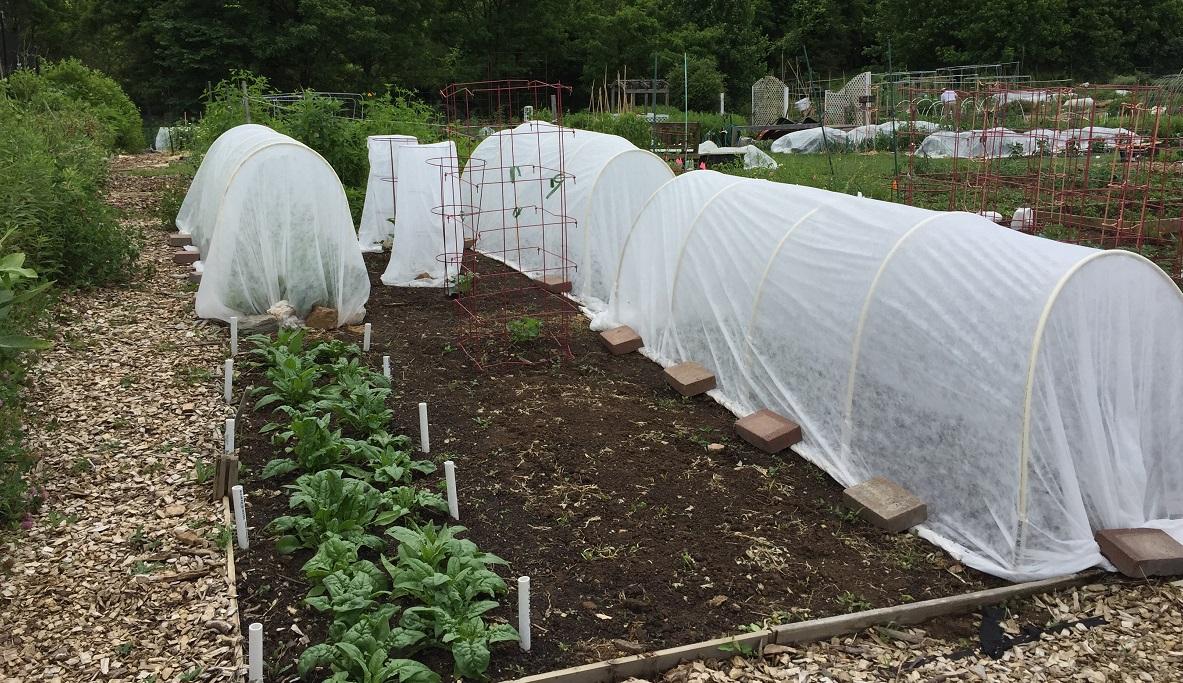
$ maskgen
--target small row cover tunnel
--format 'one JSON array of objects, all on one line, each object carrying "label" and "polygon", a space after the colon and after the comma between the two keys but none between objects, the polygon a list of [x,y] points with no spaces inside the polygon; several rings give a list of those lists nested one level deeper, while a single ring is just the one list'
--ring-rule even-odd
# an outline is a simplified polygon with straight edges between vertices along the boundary
[{"label": "small row cover tunnel", "polygon": [[[1001,228],[986,218],[963,212],[939,212],[816,189],[698,170],[675,176],[663,161],[615,136],[530,122],[486,137],[460,172],[439,159],[455,158],[454,150],[370,139],[371,173],[359,242],[338,180],[320,156],[289,138],[262,153],[259,126],[236,127],[207,153],[177,222],[205,257],[197,314],[214,318],[261,313],[282,297],[303,314],[314,304],[334,305],[343,323],[361,319],[369,287],[360,252],[394,239],[386,284],[442,284],[441,255],[463,247],[442,242],[446,234],[475,240],[477,250],[538,278],[552,231],[518,230],[557,210],[548,199],[514,196],[538,186],[518,179],[564,164],[565,251],[572,262],[572,292],[600,331],[627,325],[643,337],[642,353],[667,368],[688,362],[700,363],[717,378],[711,396],[740,417],[767,409],[801,425],[803,440],[793,449],[847,487],[883,476],[927,503],[928,518],[918,532],[969,566],[1011,580],[1045,578],[1106,564],[1093,534],[1102,529],[1148,526],[1183,541],[1183,309],[1183,294],[1163,271],[1140,255],[1061,243]],[[468,206],[481,220],[441,231],[441,205]],[[214,151],[233,134],[237,160],[219,160]],[[535,164],[506,163],[506,154]]]}]

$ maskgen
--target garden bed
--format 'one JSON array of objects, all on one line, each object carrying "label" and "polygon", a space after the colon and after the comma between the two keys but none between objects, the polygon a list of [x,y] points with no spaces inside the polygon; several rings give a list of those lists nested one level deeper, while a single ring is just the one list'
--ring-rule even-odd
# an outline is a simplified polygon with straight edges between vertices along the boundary
[{"label": "garden bed", "polygon": [[[738,633],[752,623],[763,626],[957,594],[1002,584],[957,564],[934,547],[910,535],[890,536],[864,523],[841,505],[841,488],[816,467],[790,453],[769,457],[734,437],[734,416],[708,398],[682,399],[664,385],[659,367],[636,353],[616,358],[601,348],[596,335],[581,324],[570,338],[574,359],[561,363],[542,362],[482,374],[458,349],[453,305],[439,290],[384,287],[378,278],[385,265],[382,255],[366,255],[374,289],[368,307],[374,335],[368,365],[380,369],[382,355],[392,356],[394,431],[418,438],[416,403],[429,402],[433,459],[456,461],[461,524],[469,528],[468,538],[511,563],[497,571],[507,578],[530,575],[533,595],[533,650],[526,655],[511,643],[496,646],[489,675],[499,680]],[[270,680],[292,679],[305,634],[313,643],[322,641],[330,619],[305,607],[300,568],[311,553],[277,556],[272,538],[257,530],[239,563],[243,620],[264,622]],[[238,427],[251,525],[258,530],[287,510],[288,493],[276,490],[288,480],[259,481],[258,474],[278,450],[257,434],[266,419],[247,413]],[[514,623],[512,592],[490,616]],[[972,621],[951,619],[933,628],[971,632]],[[450,664],[446,657],[425,659],[447,676]],[[339,336],[360,342],[360,334],[346,329]],[[712,442],[725,446],[720,453],[707,450]]]}]

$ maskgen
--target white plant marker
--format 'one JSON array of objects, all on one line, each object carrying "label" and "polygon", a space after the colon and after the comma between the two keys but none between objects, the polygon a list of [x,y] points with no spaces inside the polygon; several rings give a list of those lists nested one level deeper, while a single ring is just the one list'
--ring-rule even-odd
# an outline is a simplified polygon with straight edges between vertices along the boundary
[{"label": "white plant marker", "polygon": [[236,526],[238,546],[243,550],[248,549],[248,541],[243,490],[242,485],[236,485],[232,487],[232,496]]},{"label": "white plant marker", "polygon": [[531,649],[530,596],[530,578],[527,576],[521,576],[518,580],[518,630],[520,638],[520,646],[523,651],[527,652]]},{"label": "white plant marker", "polygon": [[226,403],[231,403],[232,399],[234,364],[234,360],[231,358],[224,361],[224,398]]},{"label": "white plant marker", "polygon": [[456,491],[455,467],[453,461],[449,460],[444,462],[444,466],[449,514],[454,520],[459,521],[457,492]]},{"label": "white plant marker", "polygon": [[230,319],[230,348],[232,356],[237,355],[238,349],[238,317],[233,315]]},{"label": "white plant marker", "polygon": [[248,630],[248,641],[249,681],[256,683],[263,681],[262,652],[262,643],[263,629],[262,624],[258,622],[254,622],[249,625]]},{"label": "white plant marker", "polygon": [[425,401],[418,404],[419,416],[419,422],[421,438],[421,451],[424,453],[430,453],[430,447],[429,426],[427,404]]},{"label": "white plant marker", "polygon": [[363,351],[369,352],[371,345],[372,326],[371,323],[365,323],[364,329],[363,342]]},{"label": "white plant marker", "polygon": [[225,428],[224,432],[225,442],[225,453],[230,454],[234,452],[235,446],[235,418],[227,418],[225,421]]},{"label": "white plant marker", "polygon": [[383,355],[383,374],[386,379],[389,380],[391,379],[390,355]]}]

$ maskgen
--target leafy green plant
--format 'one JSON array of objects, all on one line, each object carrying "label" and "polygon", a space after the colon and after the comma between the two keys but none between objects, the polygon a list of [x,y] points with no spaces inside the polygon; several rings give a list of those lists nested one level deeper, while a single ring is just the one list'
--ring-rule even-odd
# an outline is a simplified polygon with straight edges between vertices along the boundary
[{"label": "leafy green plant", "polygon": [[378,604],[377,599],[386,596],[389,592],[387,588],[387,578],[371,563],[362,564],[356,563],[347,570],[337,570],[323,578],[324,592],[304,599],[307,605],[317,611],[330,613],[335,621],[340,621],[350,625],[356,623],[362,614],[375,608]]},{"label": "leafy green plant", "polygon": [[385,645],[378,645],[368,650],[363,650],[353,643],[341,641],[330,644],[316,645],[308,649],[300,659],[299,668],[302,675],[309,673],[318,665],[328,664],[334,673],[325,679],[326,683],[385,683],[393,681],[400,683],[440,683],[440,677],[420,662],[410,659],[390,658]]},{"label": "leafy green plant", "polygon": [[[287,429],[279,432],[272,439],[274,444],[286,444],[285,451],[293,457],[272,459],[264,467],[261,476],[266,479],[298,470],[313,472],[335,467],[341,468],[354,457],[354,450],[350,449],[351,440],[343,438],[340,429],[330,429],[331,415],[314,416],[313,413],[282,406],[281,411],[293,417]],[[269,423],[262,431],[269,432],[279,428],[279,423]]]},{"label": "leafy green plant", "polygon": [[246,337],[243,341],[250,344],[254,347],[249,353],[261,367],[268,368],[276,366],[285,358],[289,356],[303,356],[305,352],[306,331],[302,328],[284,328],[279,330],[274,338],[264,334],[257,334]]},{"label": "leafy green plant", "polygon": [[315,554],[302,567],[303,574],[313,585],[308,595],[312,597],[320,595],[324,592],[324,579],[335,572],[346,571],[353,573],[363,572],[372,574],[381,572],[371,561],[358,559],[359,546],[357,542],[343,539],[335,534],[329,533],[319,545]]},{"label": "leafy green plant", "polygon": [[540,336],[542,329],[542,320],[532,317],[522,317],[507,322],[506,327],[509,333],[511,340],[514,344],[523,345],[536,341]]},{"label": "leafy green plant", "polygon": [[392,580],[392,595],[396,597],[413,597],[419,604],[405,610],[400,622],[403,627],[428,634],[428,643],[451,651],[455,665],[455,673],[460,677],[482,678],[489,664],[491,645],[497,642],[518,640],[518,633],[511,626],[503,624],[487,624],[483,615],[498,606],[491,598],[506,592],[505,582],[487,566],[505,562],[495,555],[481,552],[473,542],[455,537],[464,527],[452,526],[439,527],[429,524],[390,528],[387,532],[400,542],[397,564],[382,556],[382,562]]},{"label": "leafy green plant", "polygon": [[270,390],[266,387],[261,387],[255,392],[264,394],[255,405],[256,410],[275,404],[297,407],[316,400],[322,395],[317,386],[323,372],[318,365],[307,361],[305,357],[281,353],[276,364],[266,370],[266,377],[271,383]]},{"label": "leafy green plant", "polygon": [[[50,283],[46,283],[23,290],[25,281],[37,280],[37,273],[33,269],[24,267],[25,253],[17,252],[0,257],[0,349],[25,350],[51,348],[50,342],[26,335],[9,333],[7,328],[12,313],[20,307],[33,301],[49,287]],[[4,239],[0,239],[0,246],[8,238],[6,234]]]},{"label": "leafy green plant", "polygon": [[327,397],[319,400],[314,405],[317,410],[327,411],[334,415],[340,423],[358,432],[367,435],[383,431],[389,424],[394,412],[385,405],[392,391],[388,388],[376,387],[368,383],[358,383],[351,386],[339,384],[329,388],[326,392]]},{"label": "leafy green plant", "polygon": [[286,487],[295,490],[289,502],[289,508],[303,510],[305,514],[277,517],[269,526],[271,531],[282,534],[276,542],[276,550],[281,553],[289,553],[300,548],[316,549],[330,533],[342,539],[379,550],[384,546],[382,539],[368,532],[370,528],[385,527],[398,518],[397,514],[382,510],[384,496],[364,481],[343,478],[341,470],[324,470],[313,474],[306,474],[298,478],[295,485]]}]

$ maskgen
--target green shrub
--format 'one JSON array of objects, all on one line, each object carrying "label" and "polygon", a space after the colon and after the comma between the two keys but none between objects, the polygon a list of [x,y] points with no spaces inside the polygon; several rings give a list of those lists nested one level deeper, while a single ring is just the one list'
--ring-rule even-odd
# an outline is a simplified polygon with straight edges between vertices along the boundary
[{"label": "green shrub", "polygon": [[30,264],[45,278],[73,286],[89,286],[127,281],[140,247],[140,236],[121,227],[116,220],[116,210],[104,202],[102,195],[107,169],[105,149],[86,132],[103,129],[95,118],[75,108],[48,111],[0,96],[0,234],[10,234],[7,247],[27,253]]},{"label": "green shrub", "polygon": [[15,72],[5,80],[4,89],[9,97],[23,104],[32,111],[76,112],[89,114],[99,126],[88,126],[86,134],[108,151],[139,151],[146,147],[139,111],[114,80],[97,71],[90,69],[77,60],[67,60],[44,67],[39,74],[24,70]]}]

